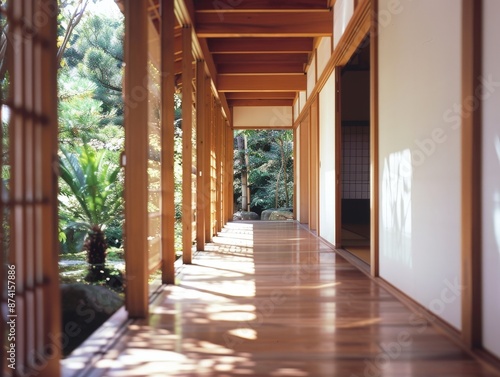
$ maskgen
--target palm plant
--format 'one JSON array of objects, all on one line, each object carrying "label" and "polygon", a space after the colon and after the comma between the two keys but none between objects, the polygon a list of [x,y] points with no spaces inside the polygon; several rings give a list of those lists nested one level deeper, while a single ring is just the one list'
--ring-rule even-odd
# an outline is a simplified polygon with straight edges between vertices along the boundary
[{"label": "palm plant", "polygon": [[120,167],[106,159],[107,151],[103,150],[97,151],[89,145],[85,145],[77,150],[78,154],[71,153],[61,146],[60,169],[61,177],[70,190],[61,190],[60,201],[62,210],[67,218],[73,219],[68,223],[67,228],[86,231],[86,237],[84,243],[84,249],[87,253],[87,261],[89,265],[89,272],[86,280],[93,281],[100,280],[105,277],[105,264],[107,244],[104,232],[105,226],[120,216],[123,202],[122,195],[122,186],[118,184]]}]

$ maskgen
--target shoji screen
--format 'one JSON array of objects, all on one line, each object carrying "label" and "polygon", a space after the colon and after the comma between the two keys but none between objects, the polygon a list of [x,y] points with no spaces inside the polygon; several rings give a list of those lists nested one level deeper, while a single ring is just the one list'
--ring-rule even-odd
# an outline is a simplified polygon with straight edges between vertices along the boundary
[{"label": "shoji screen", "polygon": [[0,326],[3,345],[0,365],[4,376],[34,375],[55,377],[59,375],[59,357],[60,311],[58,277],[57,202],[57,138],[56,23],[58,11],[56,0],[12,0],[2,5],[2,48],[0,53],[1,61],[1,118],[2,122],[1,159],[2,186],[1,197],[2,226],[0,232],[2,247],[0,276],[2,317]]}]

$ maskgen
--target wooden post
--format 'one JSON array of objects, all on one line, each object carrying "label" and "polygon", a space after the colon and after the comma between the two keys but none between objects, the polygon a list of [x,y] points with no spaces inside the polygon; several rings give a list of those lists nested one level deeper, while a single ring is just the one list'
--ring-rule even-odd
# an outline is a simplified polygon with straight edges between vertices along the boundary
[{"label": "wooden post", "polygon": [[227,180],[226,192],[228,205],[226,214],[226,218],[228,222],[233,221],[234,205],[234,156],[233,158],[234,150],[234,134],[232,128],[228,125],[226,125],[227,141],[226,147],[227,159],[227,168],[226,172]]},{"label": "wooden post", "polygon": [[297,214],[298,210],[297,206],[298,202],[297,193],[298,181],[299,173],[298,175],[299,167],[299,162],[297,158],[298,146],[300,140],[300,136],[297,128],[295,127],[293,130],[293,170],[294,174],[293,179],[294,179],[293,192],[293,219],[298,220]]},{"label": "wooden post", "polygon": [[370,135],[370,159],[371,163],[370,174],[370,200],[371,204],[370,219],[370,268],[372,277],[379,277],[379,160],[378,145],[379,147],[378,128],[378,34],[378,22],[377,18],[378,10],[378,2],[372,0],[372,14],[370,38]]},{"label": "wooden post", "polygon": [[161,138],[162,142],[161,153],[161,183],[162,187],[161,216],[162,220],[161,231],[162,266],[162,282],[165,284],[175,284],[175,271],[174,267],[175,257],[175,246],[174,239],[175,235],[174,174],[174,98],[175,86],[174,63],[174,42],[175,38],[174,31],[175,19],[173,2],[169,0],[162,0],[161,5],[161,98]]},{"label": "wooden post", "polygon": [[145,318],[148,313],[148,267],[147,262],[148,238],[148,217],[147,210],[148,194],[147,187],[148,177],[147,173],[148,161],[148,92],[143,80],[148,75],[147,5],[144,1],[126,0],[125,5],[125,64],[126,62],[124,89],[125,115],[124,120],[125,128],[125,255],[127,270],[126,307],[131,318]]},{"label": "wooden post", "polygon": [[192,264],[192,218],[193,214],[192,201],[192,125],[193,103],[193,88],[192,84],[193,78],[192,34],[192,27],[184,27],[182,30],[182,39],[183,43],[182,62],[183,95],[182,100],[182,140],[183,144],[182,155],[183,172],[182,179],[183,204],[182,211],[182,217],[183,229],[182,233],[183,245],[183,263],[188,264]]},{"label": "wooden post", "polygon": [[220,104],[216,104],[215,125],[215,146],[216,168],[216,227],[215,231],[219,233],[222,229],[222,192],[221,188],[222,180],[222,161],[223,139],[221,130],[222,120],[222,109]]},{"label": "wooden post", "polygon": [[196,236],[197,250],[204,251],[205,247],[205,189],[206,191],[204,175],[209,173],[205,169],[204,163],[205,159],[205,139],[206,107],[206,101],[205,66],[204,61],[198,61],[196,65],[196,89],[197,143],[197,190],[196,194],[197,198],[196,205]]},{"label": "wooden post", "polygon": [[481,88],[482,60],[482,1],[476,0],[463,0],[462,41],[462,109],[470,109],[470,99],[475,99],[477,104],[471,111],[462,116],[462,126],[461,130],[462,142],[462,281],[463,288],[462,297],[462,337],[465,345],[471,349],[481,348],[482,344],[482,313],[481,242],[481,158],[482,120],[481,113],[482,109],[481,102],[477,97],[477,88]]},{"label": "wooden post", "polygon": [[210,83],[210,77],[205,77],[205,99],[206,109],[204,129],[205,135],[205,148],[203,158],[203,164],[205,172],[204,175],[204,186],[205,190],[204,195],[205,217],[205,242],[212,242],[213,228],[212,216],[213,202],[212,194],[213,184],[212,180],[213,174],[212,170],[213,136],[213,96]]},{"label": "wooden post", "polygon": [[302,121],[300,125],[300,159],[299,163],[300,169],[300,213],[299,220],[301,223],[308,224],[309,220],[309,169],[310,165],[309,161],[310,153],[309,155],[310,125],[310,119],[308,114]]},{"label": "wooden post", "polygon": [[[58,256],[59,252],[58,229],[58,178],[54,166],[58,160],[58,130],[57,61],[56,57],[57,47],[55,42],[57,34],[57,12],[49,11],[57,9],[57,2],[53,0],[46,0],[43,5],[39,1],[24,7],[32,10],[34,18],[40,12],[44,12],[49,22],[40,25],[40,38],[33,42],[40,44],[39,55],[32,56],[34,66],[39,64],[40,70],[36,78],[40,85],[34,85],[34,98],[41,98],[43,112],[47,121],[39,121],[37,126],[39,130],[40,139],[35,135],[34,141],[37,146],[33,155],[34,173],[35,177],[33,181],[35,191],[42,189],[42,193],[34,196],[36,200],[41,202],[41,208],[35,209],[36,225],[34,239],[43,240],[41,244],[35,245],[34,272],[33,278],[36,285],[34,302],[36,315],[35,324],[35,347],[38,352],[48,344],[54,344],[53,334],[59,333],[61,324],[61,304],[53,297],[60,297]],[[45,367],[39,373],[40,377],[50,376],[55,377],[60,376],[60,351],[56,348],[53,355],[45,360]],[[36,165],[40,166],[37,160],[40,155],[42,169],[38,169]]]}]

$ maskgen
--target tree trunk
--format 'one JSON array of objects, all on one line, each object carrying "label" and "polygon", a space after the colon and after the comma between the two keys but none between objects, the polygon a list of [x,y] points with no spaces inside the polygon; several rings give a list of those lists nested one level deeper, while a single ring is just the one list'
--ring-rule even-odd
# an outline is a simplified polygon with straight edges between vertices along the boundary
[{"label": "tree trunk", "polygon": [[246,211],[248,207],[248,200],[247,193],[248,183],[247,166],[246,164],[247,160],[246,155],[246,151],[245,147],[246,147],[245,137],[241,134],[236,137],[237,139],[238,153],[241,166],[241,206],[242,210]]},{"label": "tree trunk", "polygon": [[288,205],[288,192],[286,186],[286,168],[285,163],[284,148],[284,144],[283,139],[277,137],[276,141],[280,148],[281,162],[280,170],[279,170],[276,183],[275,202],[275,208],[279,208],[278,204],[279,194],[279,181],[281,177],[281,172],[284,171],[285,185],[285,190],[287,199],[285,200],[287,201],[286,205]]},{"label": "tree trunk", "polygon": [[246,190],[247,202],[247,206],[243,207],[246,211],[250,211],[250,205],[251,201],[250,194],[250,190],[248,177],[249,173],[249,159],[248,148],[247,137],[248,136],[244,135],[244,144],[245,162]]}]

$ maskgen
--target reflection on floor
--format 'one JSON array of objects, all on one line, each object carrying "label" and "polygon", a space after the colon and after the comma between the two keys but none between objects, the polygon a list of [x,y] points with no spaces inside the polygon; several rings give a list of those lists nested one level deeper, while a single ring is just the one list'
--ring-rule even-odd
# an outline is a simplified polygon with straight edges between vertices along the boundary
[{"label": "reflection on floor", "polygon": [[370,224],[343,224],[342,235],[342,247],[366,263],[370,264]]},{"label": "reflection on floor", "polygon": [[[423,317],[410,311],[407,307],[296,222],[230,223],[206,250],[195,255],[194,264],[181,267],[177,286],[165,286],[146,320],[138,320],[127,325],[125,332],[105,353],[98,355],[88,376],[129,377],[192,376],[217,377],[248,376],[327,377],[381,376],[388,377],[432,376],[475,377],[494,376],[453,342],[436,329]],[[69,359],[68,368],[77,372],[82,365]]]}]

